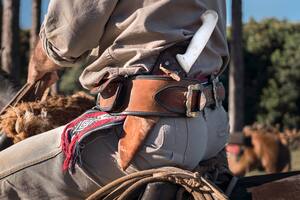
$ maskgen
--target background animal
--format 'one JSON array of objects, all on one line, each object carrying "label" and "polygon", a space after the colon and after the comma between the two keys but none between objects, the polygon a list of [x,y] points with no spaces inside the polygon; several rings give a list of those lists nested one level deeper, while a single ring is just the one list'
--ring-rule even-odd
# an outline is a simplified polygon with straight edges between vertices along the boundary
[{"label": "background animal", "polygon": [[268,128],[260,126],[259,127],[255,126],[250,127],[246,126],[243,131],[244,136],[250,138],[250,145],[245,145],[241,146],[242,150],[240,156],[234,156],[230,153],[228,157],[229,168],[235,175],[240,176],[245,175],[245,173],[250,171],[254,169],[261,169],[268,173],[285,172],[289,171],[291,168],[291,156],[290,151],[288,146],[288,142],[276,128]]}]

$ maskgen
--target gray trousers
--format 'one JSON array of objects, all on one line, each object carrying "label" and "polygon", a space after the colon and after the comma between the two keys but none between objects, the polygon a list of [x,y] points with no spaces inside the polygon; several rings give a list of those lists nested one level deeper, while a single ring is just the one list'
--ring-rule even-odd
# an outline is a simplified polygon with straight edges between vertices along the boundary
[{"label": "gray trousers", "polygon": [[0,199],[28,199],[32,200],[39,199],[83,199],[102,186],[122,176],[135,171],[164,166],[175,166],[192,170],[200,161],[208,159],[216,155],[225,145],[227,141],[229,128],[227,114],[222,107],[214,109],[206,108],[203,114],[196,118],[161,118],[149,135],[139,152],[130,166],[126,171],[121,170],[116,161],[118,156],[117,149],[119,138],[122,131],[122,126],[118,126],[108,130],[104,130],[94,133],[94,137],[86,144],[82,153],[82,164],[75,166],[75,173],[71,174],[70,172],[62,170],[62,164],[64,160],[64,155],[61,149],[61,136],[64,126],[27,139],[1,152],[0,153]]}]

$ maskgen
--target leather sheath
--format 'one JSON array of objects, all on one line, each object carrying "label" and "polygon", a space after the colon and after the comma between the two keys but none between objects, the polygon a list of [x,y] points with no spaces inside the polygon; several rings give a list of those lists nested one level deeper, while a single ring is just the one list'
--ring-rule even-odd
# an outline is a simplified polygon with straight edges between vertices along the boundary
[{"label": "leather sheath", "polygon": [[123,135],[121,139],[119,141],[118,148],[119,158],[118,162],[121,168],[124,170],[129,166],[131,162],[141,145],[142,145],[151,129],[152,129],[159,119],[159,117],[149,117],[131,116],[127,116],[124,123],[123,128]]}]

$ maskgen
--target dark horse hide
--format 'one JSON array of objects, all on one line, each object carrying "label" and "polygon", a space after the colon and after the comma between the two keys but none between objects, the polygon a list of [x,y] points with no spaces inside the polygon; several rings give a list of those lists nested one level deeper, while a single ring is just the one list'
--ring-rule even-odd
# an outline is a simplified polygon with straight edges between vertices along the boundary
[{"label": "dark horse hide", "polygon": [[16,94],[20,88],[20,87],[15,80],[12,79],[7,73],[2,70],[0,70],[0,84],[1,82],[0,91],[0,110],[5,107]]},{"label": "dark horse hide", "polygon": [[[1,82],[0,91],[0,110],[2,110],[11,100],[17,93],[20,88],[20,85],[4,71],[0,69],[0,84]],[[4,149],[13,144],[13,141],[0,131],[0,151]]]}]

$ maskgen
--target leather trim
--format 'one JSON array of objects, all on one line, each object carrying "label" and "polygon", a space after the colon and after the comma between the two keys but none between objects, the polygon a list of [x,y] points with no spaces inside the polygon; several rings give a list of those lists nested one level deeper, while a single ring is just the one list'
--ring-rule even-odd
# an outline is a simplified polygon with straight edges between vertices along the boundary
[{"label": "leather trim", "polygon": [[101,110],[107,112],[118,109],[118,100],[121,93],[123,87],[123,83],[121,82],[117,83],[111,83],[110,86],[105,89],[98,94],[97,101],[97,105],[100,109]]}]

